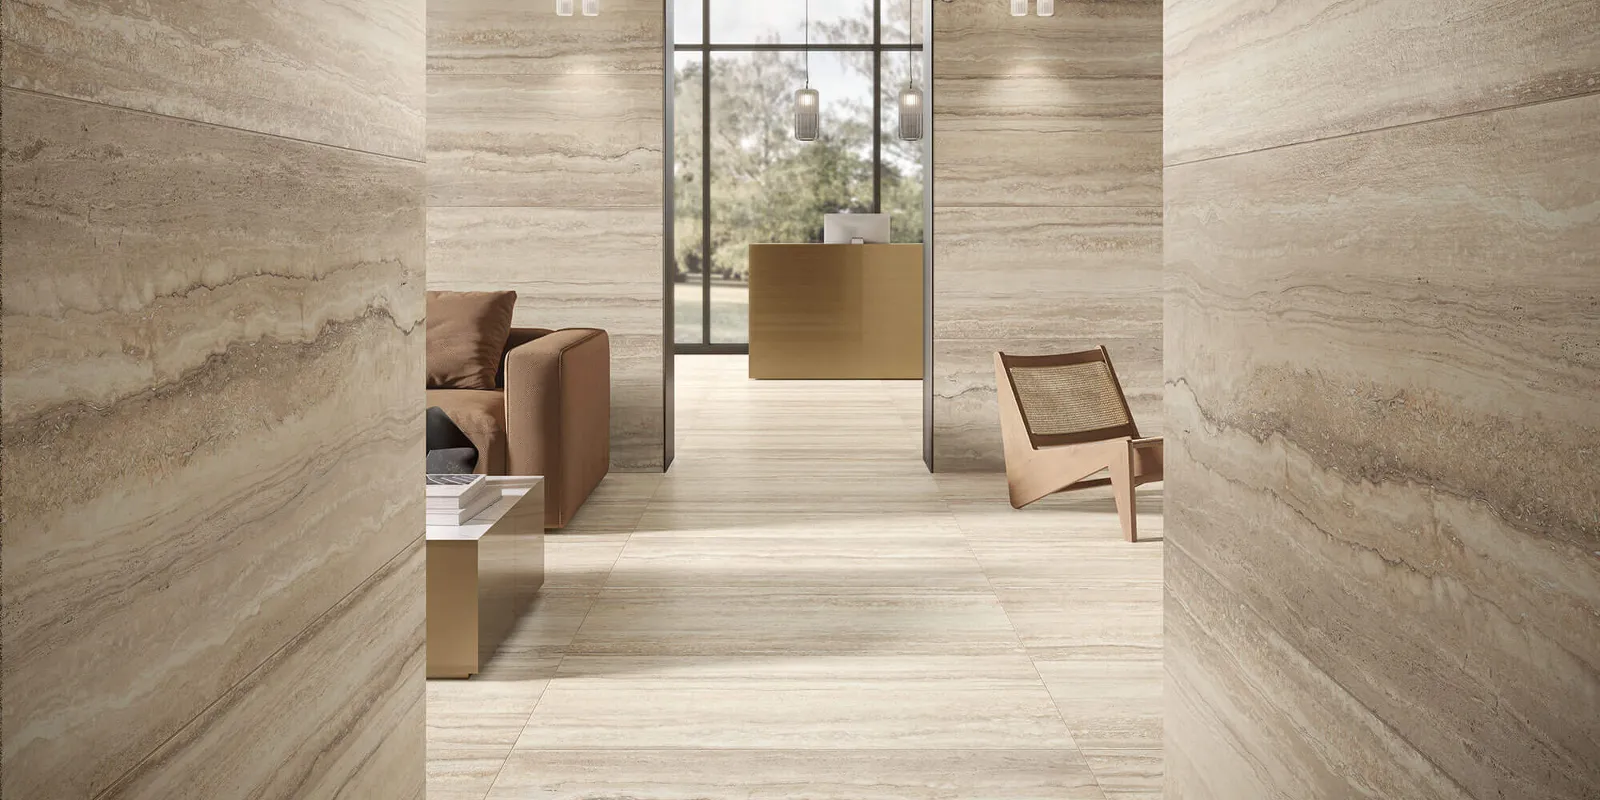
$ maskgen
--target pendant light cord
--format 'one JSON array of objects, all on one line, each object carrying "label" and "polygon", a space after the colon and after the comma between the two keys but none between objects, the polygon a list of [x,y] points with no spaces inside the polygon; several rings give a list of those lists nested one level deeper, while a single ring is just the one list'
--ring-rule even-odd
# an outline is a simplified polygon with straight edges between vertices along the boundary
[{"label": "pendant light cord", "polygon": [[805,9],[805,70],[806,74],[805,78],[806,84],[806,88],[809,88],[809,58],[810,54],[809,45],[809,0],[806,0]]},{"label": "pendant light cord", "polygon": [[[908,44],[915,44],[913,14],[913,10],[914,0],[905,0],[907,7],[908,29]],[[908,72],[908,88],[914,86],[914,79],[916,72],[915,58],[916,52],[914,48],[910,53],[910,69]]]}]

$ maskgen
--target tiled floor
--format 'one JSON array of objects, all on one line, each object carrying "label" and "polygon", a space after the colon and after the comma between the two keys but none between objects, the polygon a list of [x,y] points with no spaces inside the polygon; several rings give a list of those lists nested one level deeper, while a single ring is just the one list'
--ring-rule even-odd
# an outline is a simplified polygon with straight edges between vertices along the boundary
[{"label": "tiled floor", "polygon": [[1003,475],[928,475],[920,458],[920,384],[907,382],[747,382],[742,357],[679,357],[678,455],[669,475],[611,475],[569,528],[547,536],[549,581],[538,604],[484,674],[468,682],[429,682],[430,799],[683,800],[703,798],[1019,800],[1159,798],[1161,769],[1161,509],[1159,488],[1140,490],[1142,543],[1123,542],[1107,489],[1051,498],[1021,512],[1007,506]]}]

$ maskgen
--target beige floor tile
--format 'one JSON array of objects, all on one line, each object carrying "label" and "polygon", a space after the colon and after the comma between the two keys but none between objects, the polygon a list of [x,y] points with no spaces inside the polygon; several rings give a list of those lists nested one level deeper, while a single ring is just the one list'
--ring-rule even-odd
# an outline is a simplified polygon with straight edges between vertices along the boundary
[{"label": "beige floor tile", "polygon": [[550,536],[606,532],[631,532],[665,476],[659,473],[624,473],[612,472],[605,477],[564,528],[550,532]]},{"label": "beige floor tile", "polygon": [[[489,747],[509,747],[516,741],[549,681],[547,677],[528,680],[499,680],[476,678],[464,680],[432,680],[427,683],[427,737],[429,749],[459,750]],[[547,671],[548,677],[554,677],[556,664]]]},{"label": "beige floor tile", "polygon": [[1101,540],[1076,534],[1061,534],[1053,536],[1003,536],[980,538],[969,535],[968,539],[972,550],[993,585],[999,588],[1051,589],[1057,587],[1073,587],[1081,590],[1086,587],[1112,587],[1136,584],[1159,586],[1162,579],[1163,553],[1160,542],[1127,543],[1120,538]]},{"label": "beige floor tile", "polygon": [[846,588],[855,586],[939,589],[984,589],[989,585],[979,564],[960,535],[877,535],[869,537],[833,534],[824,524],[811,534],[792,536],[688,536],[667,534],[640,536],[630,542],[612,570],[609,587],[819,587]]},{"label": "beige floor tile", "polygon": [[1073,750],[686,750],[572,751],[519,750],[510,757],[491,796],[495,800],[519,800],[536,797],[548,800],[703,800],[707,798],[739,798],[743,800],[1074,800],[1099,800],[1103,797],[1081,755]]},{"label": "beige floor tile", "polygon": [[1160,749],[1162,745],[1163,691],[1162,661],[1158,658],[1125,659],[1077,658],[1063,661],[1034,661],[1036,666],[1077,744],[1084,749]]},{"label": "beige floor tile", "polygon": [[927,592],[875,588],[842,592],[753,589],[655,590],[609,589],[597,600],[569,649],[572,653],[586,655],[753,655],[834,654],[875,655],[930,654],[984,654],[1021,651],[999,601],[989,591]]},{"label": "beige floor tile", "polygon": [[548,590],[598,589],[604,586],[617,560],[627,543],[627,538],[613,538],[604,534],[588,536],[580,535],[569,537],[546,536],[545,568],[546,572],[544,588]]},{"label": "beige floor tile", "polygon": [[1024,668],[1027,659],[1014,655],[962,659],[958,657],[723,659],[568,660],[571,671],[551,683],[518,743],[517,749],[563,749],[596,747],[783,748],[1061,748],[1074,746],[1067,730],[1036,673]]},{"label": "beige floor tile", "polygon": [[1075,586],[1020,588],[1001,588],[997,593],[1010,622],[1025,648],[1037,659],[1057,660],[1080,657],[1159,660],[1162,644],[1163,624],[1159,584],[1118,584],[1109,582]]},{"label": "beige floor tile", "polygon": [[484,674],[504,675],[516,679],[539,677],[532,670],[541,669],[552,659],[558,660],[564,655],[598,596],[597,592],[549,590],[545,589],[538,594],[531,609],[516,624],[488,663]]},{"label": "beige floor tile", "polygon": [[661,503],[653,504],[642,520],[637,531],[630,539],[644,540],[655,535],[774,538],[781,537],[802,541],[821,535],[846,536],[860,540],[881,536],[935,540],[967,541],[949,512],[939,504],[923,503],[896,509],[849,510],[819,506],[800,513],[776,514],[760,508],[721,506],[711,503]]},{"label": "beige floor tile", "polygon": [[936,486],[925,474],[919,475],[909,469],[894,475],[875,474],[871,481],[824,466],[804,472],[791,471],[778,475],[750,475],[728,480],[673,480],[664,482],[650,504],[650,509],[686,504],[747,510],[772,515],[784,513],[804,514],[808,512],[843,513],[855,511],[871,513],[887,509],[930,510],[943,508],[943,500]]},{"label": "beige floor tile", "polygon": [[1083,752],[1108,800],[1160,800],[1163,796],[1163,755],[1160,749],[1142,750],[1107,750],[1086,748]]},{"label": "beige floor tile", "polygon": [[426,772],[426,800],[485,800],[512,751],[510,746],[462,748],[437,748],[430,744]]},{"label": "beige floor tile", "polygon": [[[921,460],[922,385],[917,382],[750,382],[743,357],[679,357],[677,461],[666,475],[610,475],[569,527],[547,536],[548,585],[483,675],[458,687],[430,688],[433,798],[480,797],[490,766],[500,773],[492,798],[568,800],[705,800],[709,798],[853,800],[1026,800],[1159,796],[1161,776],[1160,677],[1162,543],[1125,544],[1108,490],[1053,496],[1021,512],[1008,507],[1003,474],[929,475]],[[1161,487],[1140,490],[1142,534],[1158,540],[1161,529]],[[529,708],[503,770],[497,764],[506,735]]]}]

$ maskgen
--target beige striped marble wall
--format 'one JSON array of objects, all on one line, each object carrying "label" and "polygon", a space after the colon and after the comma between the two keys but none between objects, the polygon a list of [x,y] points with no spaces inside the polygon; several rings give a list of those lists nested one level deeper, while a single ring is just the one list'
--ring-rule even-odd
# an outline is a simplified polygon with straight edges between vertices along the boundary
[{"label": "beige striped marble wall", "polygon": [[1600,5],[1590,0],[1385,0],[1264,4],[1234,0],[1168,0],[1166,19],[1166,538],[1167,797],[1177,798],[1475,798],[1593,799],[1600,784],[1600,237]]},{"label": "beige striped marble wall", "polygon": [[1054,17],[1011,17],[1008,3],[997,0],[946,0],[934,3],[934,467],[937,471],[998,469],[1002,464],[992,353],[1058,353],[1104,344],[1109,348],[1142,432],[1161,433],[1161,147],[1162,125],[1161,0],[1057,0]]},{"label": "beige striped marble wall", "polygon": [[340,6],[297,0],[250,4],[156,0],[129,5],[13,0],[6,5],[0,144],[3,190],[0,530],[0,793],[7,798],[422,797],[424,747],[422,510],[417,485],[422,446],[424,8],[419,0],[380,0]]},{"label": "beige striped marble wall", "polygon": [[512,0],[432,0],[428,4],[428,287],[458,290],[511,289],[518,291],[517,324],[541,327],[600,327],[609,331],[612,349],[612,450],[614,470],[652,471],[664,468],[663,177],[663,58],[665,14],[663,0],[607,0],[599,17],[557,17],[553,3]]}]

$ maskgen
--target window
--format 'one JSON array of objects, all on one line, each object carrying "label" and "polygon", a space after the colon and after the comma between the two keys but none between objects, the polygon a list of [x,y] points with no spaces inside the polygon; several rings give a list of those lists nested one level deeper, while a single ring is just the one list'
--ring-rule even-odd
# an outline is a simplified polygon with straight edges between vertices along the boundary
[{"label": "window", "polygon": [[[921,0],[811,0],[811,45],[805,45],[805,0],[676,0],[675,197],[675,338],[680,352],[742,352],[748,343],[748,245],[767,242],[821,242],[823,215],[840,211],[891,213],[894,242],[922,241],[922,146],[897,139],[896,112],[899,93],[920,63],[921,36],[907,31],[907,2],[920,9]],[[799,142],[793,136],[793,94],[807,83],[822,94],[822,135],[814,142]]]}]

